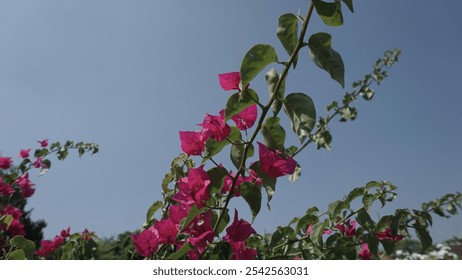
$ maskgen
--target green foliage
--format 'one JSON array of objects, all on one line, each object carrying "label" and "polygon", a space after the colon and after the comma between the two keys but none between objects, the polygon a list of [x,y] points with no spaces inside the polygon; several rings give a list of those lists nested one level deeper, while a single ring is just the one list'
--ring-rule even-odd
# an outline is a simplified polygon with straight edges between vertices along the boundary
[{"label": "green foliage", "polygon": [[[285,49],[288,55],[291,56],[294,52],[296,48],[298,40],[298,25],[299,19],[296,15],[289,13],[279,16],[279,21],[276,33],[278,37]],[[294,62],[294,67],[296,66],[298,58],[296,56]]]},{"label": "green foliage", "polygon": [[292,130],[296,133],[301,144],[308,136],[315,125],[316,115],[316,110],[312,99],[308,96],[302,93],[292,93],[285,97],[283,102],[284,106],[284,110],[291,121],[291,126]]},{"label": "green foliage", "polygon": [[253,90],[249,88],[247,89],[246,89],[242,92],[236,93],[230,96],[226,105],[225,110],[225,120],[228,120],[235,115],[239,113],[251,105],[257,103],[259,99],[257,93]]},{"label": "green foliage", "polygon": [[252,183],[243,183],[239,186],[239,190],[242,196],[245,200],[249,206],[252,214],[252,219],[255,219],[261,208],[261,199],[262,201],[261,189],[257,186]]},{"label": "green foliage", "polygon": [[317,66],[326,71],[330,74],[331,78],[338,82],[343,88],[345,84],[344,78],[345,72],[344,64],[340,54],[331,48],[332,42],[332,37],[329,33],[321,32],[312,35],[309,40],[308,45],[310,50],[310,54],[312,59]]},{"label": "green foliage", "polygon": [[[313,0],[317,13],[326,25],[336,27],[334,26],[339,26],[343,25],[343,16],[341,8],[341,4],[340,0],[336,0],[335,2],[326,2],[319,0]],[[350,11],[352,8],[352,1],[347,1],[349,5]]]},{"label": "green foliage", "polygon": [[241,79],[241,90],[245,88],[248,83],[252,80],[267,66],[272,63],[278,62],[278,57],[273,47],[269,45],[259,44],[253,47],[248,51],[244,57],[242,62],[240,71]]}]

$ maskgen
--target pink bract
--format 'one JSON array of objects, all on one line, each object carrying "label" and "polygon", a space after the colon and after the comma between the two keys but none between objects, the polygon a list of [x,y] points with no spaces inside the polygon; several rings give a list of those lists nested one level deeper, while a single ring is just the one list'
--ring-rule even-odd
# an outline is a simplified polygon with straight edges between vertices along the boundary
[{"label": "pink bract", "polygon": [[224,91],[233,90],[239,90],[240,92],[240,81],[241,81],[239,72],[231,72],[227,73],[219,74],[219,82]]},{"label": "pink bract", "polygon": [[144,257],[149,257],[154,254],[157,250],[158,246],[158,237],[154,232],[145,229],[139,234],[132,235],[131,238],[135,245],[135,251]]},{"label": "pink bract", "polygon": [[239,242],[247,240],[250,236],[251,235],[256,233],[256,232],[251,226],[248,222],[242,219],[239,219],[237,210],[235,210],[234,219],[233,223],[226,229],[226,234],[223,238],[223,240],[225,240],[231,243],[234,242]]},{"label": "pink bract", "polygon": [[355,226],[356,228],[356,221],[348,219],[342,224],[337,225],[335,228],[340,230],[344,233],[346,237],[351,237],[355,236],[356,231]]},{"label": "pink bract", "polygon": [[179,132],[180,136],[181,146],[182,151],[188,155],[201,155],[205,147],[205,140],[203,135],[200,131],[196,132],[190,131],[181,131]]},{"label": "pink bract", "polygon": [[181,204],[188,206],[191,206],[195,204],[199,207],[203,207],[205,205],[204,202],[210,199],[210,194],[208,190],[210,183],[210,178],[207,172],[203,170],[204,165],[197,168],[192,168],[190,169],[187,177],[181,178],[178,182],[179,188],[178,192],[171,198]]},{"label": "pink bract", "polygon": [[202,134],[215,140],[219,142],[220,142],[226,139],[226,137],[230,134],[231,130],[229,126],[224,120],[223,116],[215,116],[207,114],[206,115],[202,124],[199,125],[203,127],[202,131]]},{"label": "pink bract", "polygon": [[240,130],[245,130],[251,128],[254,124],[257,118],[257,104],[253,104],[248,107],[239,113],[230,118],[236,123],[237,128]]},{"label": "pink bract", "polygon": [[19,157],[22,158],[27,158],[29,157],[29,153],[31,149],[26,149],[24,150],[20,150],[20,152]]},{"label": "pink bract", "polygon": [[11,158],[9,157],[0,157],[0,168],[5,169],[9,169],[11,166],[13,162]]},{"label": "pink bract", "polygon": [[269,176],[274,178],[286,175],[292,174],[295,170],[297,162],[290,157],[284,158],[281,154],[279,150],[274,151],[267,148],[263,143],[257,142],[259,148],[259,152],[260,164],[262,171],[266,173]]},{"label": "pink bract", "polygon": [[48,146],[48,139],[43,139],[45,140],[37,141],[40,145],[40,146],[44,148]]}]

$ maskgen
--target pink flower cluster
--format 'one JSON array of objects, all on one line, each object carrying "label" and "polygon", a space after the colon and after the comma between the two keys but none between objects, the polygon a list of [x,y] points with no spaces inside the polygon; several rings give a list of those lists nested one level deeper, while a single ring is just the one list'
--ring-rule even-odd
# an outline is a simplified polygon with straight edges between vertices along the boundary
[{"label": "pink flower cluster", "polygon": [[14,207],[9,204],[2,209],[0,213],[3,217],[3,215],[7,215],[12,216],[13,220],[7,229],[6,225],[2,225],[2,230],[7,233],[12,237],[19,235],[25,236],[25,231],[23,223],[21,221],[21,217],[23,216],[23,212],[19,209]]},{"label": "pink flower cluster", "polygon": [[60,234],[61,235],[56,235],[53,240],[42,240],[41,243],[41,248],[35,252],[36,255],[42,257],[46,257],[48,256],[57,250],[66,240],[70,235],[70,228],[69,226],[66,230],[62,230]]},{"label": "pink flower cluster", "polygon": [[[22,220],[23,213],[21,209],[15,207],[9,203],[9,197],[18,192],[23,198],[29,198],[35,193],[34,184],[29,179],[29,172],[24,172],[16,178],[6,177],[0,177],[0,198],[5,197],[7,202],[7,203],[0,211],[1,216],[10,215],[13,219],[9,227],[2,225],[2,230],[12,237],[19,235],[23,236],[26,234]],[[44,167],[39,156],[36,158],[33,164],[29,159],[29,154],[31,149],[24,149],[19,152],[18,157],[23,159],[26,164],[29,163],[31,167],[35,167],[40,168]],[[4,170],[4,174],[9,175],[9,169],[14,168],[14,163],[12,157],[0,157],[0,169]],[[37,141],[40,145],[40,147],[44,148],[48,146],[48,139]]]},{"label": "pink flower cluster", "polygon": [[[225,121],[225,115],[224,110],[220,110],[219,115],[211,115],[207,113],[202,123],[198,125],[203,128],[199,131],[180,131],[181,150],[188,155],[201,155],[204,150],[206,141],[211,138],[218,142],[222,142],[228,137],[231,132],[231,128]],[[257,106],[253,104],[231,118],[235,122],[237,129],[244,130],[251,128],[255,123],[257,116]],[[232,72],[232,73],[219,74],[220,83],[225,91],[226,90],[239,89],[240,77],[239,72]]]}]

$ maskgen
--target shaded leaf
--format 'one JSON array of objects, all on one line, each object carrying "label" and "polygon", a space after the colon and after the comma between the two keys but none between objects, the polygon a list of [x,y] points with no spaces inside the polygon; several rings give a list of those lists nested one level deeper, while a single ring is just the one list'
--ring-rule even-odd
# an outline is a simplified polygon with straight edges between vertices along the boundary
[{"label": "shaded leaf", "polygon": [[331,26],[339,26],[343,25],[343,17],[341,9],[341,5],[340,1],[330,2],[326,2],[319,0],[313,0],[314,5],[316,10],[318,14],[326,25]]},{"label": "shaded leaf", "polygon": [[277,117],[268,117],[265,122],[262,128],[261,132],[263,136],[264,144],[265,142],[266,147],[272,150],[280,150],[284,155],[285,147],[284,147],[286,135],[284,128],[280,124],[280,119]]},{"label": "shaded leaf", "polygon": [[345,70],[343,61],[339,53],[332,49],[332,38],[330,34],[322,32],[311,35],[308,44],[310,51],[310,55],[315,64],[322,69],[326,71],[330,74],[331,78],[338,82],[343,88],[345,83],[344,76]]},{"label": "shaded leaf", "polygon": [[346,5],[352,13],[354,13],[353,0],[342,0]]},{"label": "shaded leaf", "polygon": [[259,101],[257,93],[254,90],[249,88],[242,92],[236,93],[230,96],[227,102],[225,109],[225,121],[228,121],[232,117],[237,114],[239,113],[251,105],[256,104],[256,101]]},{"label": "shaded leaf", "polygon": [[277,179],[269,176],[264,172],[262,172],[259,161],[257,161],[250,166],[250,169],[254,170],[262,180],[263,185],[267,193],[267,206],[269,210],[270,208],[270,202],[274,193],[275,192]]},{"label": "shaded leaf", "polygon": [[[265,74],[265,78],[268,86],[268,90],[271,98],[275,93],[276,86],[279,80],[279,74],[272,68]],[[281,100],[284,96],[285,88],[285,80],[283,80],[280,86],[276,95],[275,99],[271,105],[271,107],[273,112],[273,116],[276,116],[279,112],[282,107],[282,104]]]},{"label": "shaded leaf", "polygon": [[243,59],[240,70],[241,80],[241,89],[244,89],[247,84],[256,77],[260,71],[270,64],[278,61],[278,58],[276,52],[272,46],[263,44],[258,44],[251,48],[246,54]]},{"label": "shaded leaf", "polygon": [[26,260],[26,256],[24,250],[22,249],[18,249],[13,251],[8,255],[8,259],[11,260]]},{"label": "shaded leaf", "polygon": [[[35,243],[32,241],[27,239],[22,236],[19,235],[14,237],[9,241],[11,245],[23,250],[24,258],[29,259],[29,260],[34,258],[34,253],[36,249]],[[17,253],[20,254],[22,253]]]},{"label": "shaded leaf", "polygon": [[198,208],[198,207],[195,203],[190,209],[186,218],[183,218],[180,223],[180,227],[181,231],[183,229],[187,226],[199,215],[205,212],[208,208],[204,207],[202,208]]},{"label": "shaded leaf", "polygon": [[417,238],[419,239],[421,246],[422,250],[424,251],[429,248],[432,244],[432,239],[428,231],[428,228],[423,225],[419,224],[421,223],[415,223],[414,226]]},{"label": "shaded leaf", "polygon": [[316,110],[312,99],[308,96],[302,93],[292,93],[285,97],[283,102],[284,104],[284,110],[287,115],[291,121],[291,126],[292,130],[296,133],[301,144],[307,137],[315,125],[316,119]]},{"label": "shaded leaf", "polygon": [[[297,44],[298,38],[298,20],[297,16],[291,13],[287,13],[279,17],[278,27],[276,32],[277,36],[281,42],[285,49],[288,55],[291,56],[294,52]],[[294,61],[294,68],[297,62],[297,57]]]},{"label": "shaded leaf", "polygon": [[193,249],[193,246],[188,242],[186,242],[180,249],[168,256],[167,260],[177,260],[181,258],[188,252]]},{"label": "shaded leaf", "polygon": [[161,201],[157,201],[153,203],[148,210],[146,216],[146,222],[149,222],[153,217],[157,211],[163,207],[163,203]]},{"label": "shaded leaf", "polygon": [[261,194],[261,188],[252,183],[246,182],[240,185],[239,188],[241,195],[247,203],[248,204],[251,211],[252,217],[252,221],[253,221],[259,212],[261,208],[262,195]]}]

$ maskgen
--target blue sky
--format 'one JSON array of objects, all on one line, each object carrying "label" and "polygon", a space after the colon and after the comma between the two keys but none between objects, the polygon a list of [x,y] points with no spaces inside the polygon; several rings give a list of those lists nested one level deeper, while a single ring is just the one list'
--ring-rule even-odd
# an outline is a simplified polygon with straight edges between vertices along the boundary
[{"label": "blue sky", "polygon": [[[89,0],[73,1],[45,0],[0,1],[0,153],[4,156],[16,156],[20,149],[38,147],[36,141],[48,138],[50,142],[72,140],[98,143],[102,150],[96,155],[79,158],[75,153],[63,162],[53,161],[52,169],[44,177],[30,176],[37,185],[35,194],[30,201],[34,219],[44,219],[49,223],[44,233],[49,239],[69,225],[74,232],[87,228],[104,237],[139,228],[151,203],[161,198],[161,181],[170,166],[171,159],[181,153],[178,130],[195,130],[207,112],[216,115],[224,106],[230,94],[220,89],[217,74],[238,70],[243,56],[256,43],[274,44],[282,61],[287,58],[275,35],[278,17],[284,13],[305,13],[308,1],[231,1],[211,0],[205,1]],[[374,61],[387,49],[400,48],[403,52],[399,62],[390,72],[390,77],[379,87],[373,102],[357,102],[358,120],[346,124],[335,122],[330,127],[334,138],[332,151],[317,151],[313,146],[297,158],[303,169],[302,178],[293,185],[282,177],[272,203],[272,210],[262,209],[253,226],[260,232],[271,232],[279,225],[284,225],[313,205],[325,210],[329,202],[343,197],[353,188],[372,180],[388,180],[399,186],[398,199],[389,207],[372,214],[376,217],[393,212],[395,208],[419,208],[421,203],[462,189],[462,136],[460,125],[462,118],[460,85],[462,37],[460,31],[462,20],[458,14],[462,4],[454,0],[432,5],[421,1],[355,1],[355,14],[345,10],[345,26],[337,28],[326,27],[315,15],[309,27],[308,34],[322,31],[332,33],[334,47],[342,56],[346,66],[346,86],[344,90],[311,62],[306,49],[302,51],[297,69],[289,75],[286,92],[304,92],[312,97],[320,115],[331,101],[340,99],[353,82],[369,72]],[[437,218],[431,231],[437,241],[462,235],[462,217],[458,215],[448,220]],[[261,75],[251,85],[264,99],[268,94]],[[238,200],[232,207],[240,208],[241,217],[249,217],[249,210]]]}]

